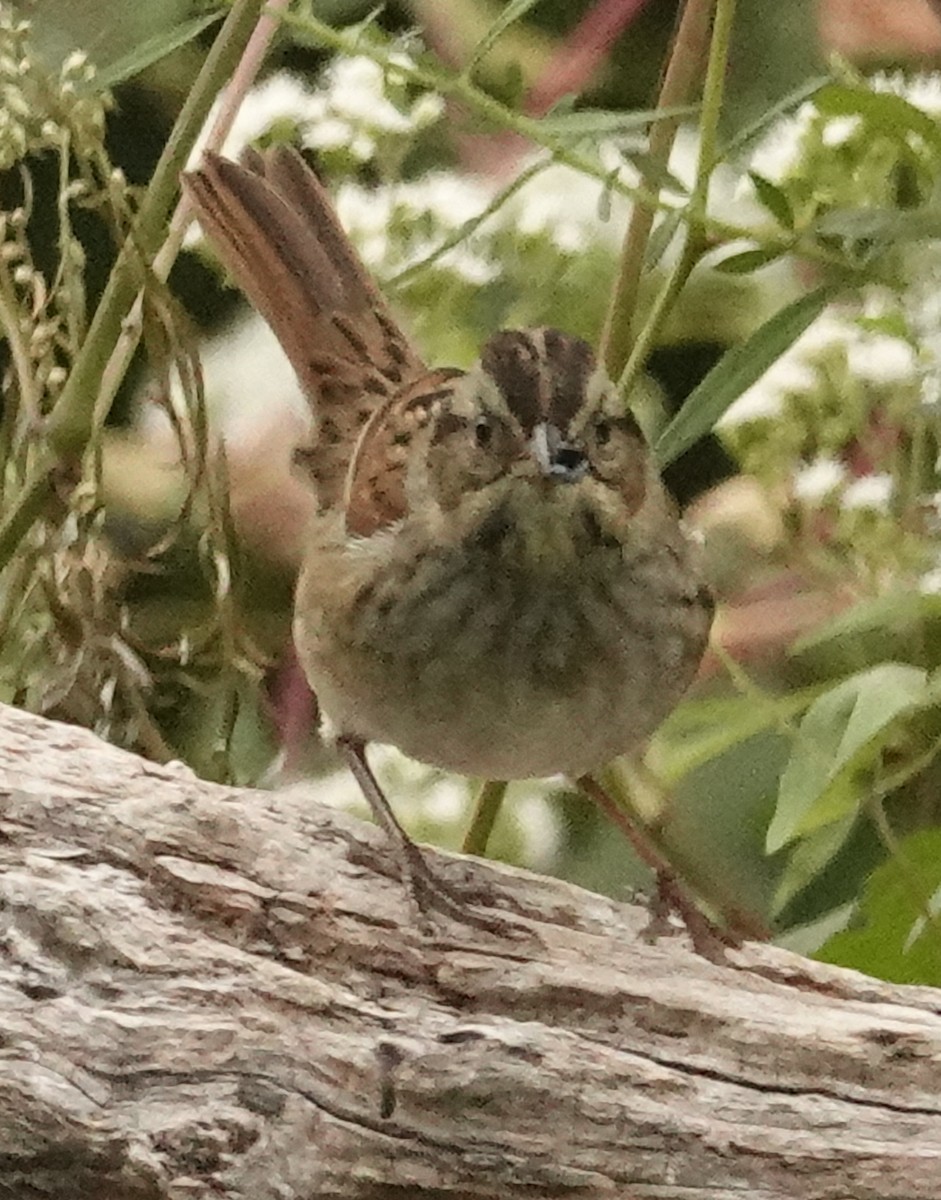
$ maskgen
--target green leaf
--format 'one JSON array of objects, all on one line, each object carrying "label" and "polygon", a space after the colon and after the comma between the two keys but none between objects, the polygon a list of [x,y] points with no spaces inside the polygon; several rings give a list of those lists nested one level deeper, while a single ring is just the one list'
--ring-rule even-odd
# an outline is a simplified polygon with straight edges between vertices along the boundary
[{"label": "green leaf", "polygon": [[220,21],[225,14],[223,10],[216,10],[172,26],[146,39],[126,54],[98,69],[92,81],[92,86],[97,90],[109,89],[133,77],[198,36],[203,30]]},{"label": "green leaf", "polygon": [[554,137],[579,139],[608,134],[622,134],[646,130],[649,125],[659,120],[679,118],[694,115],[699,109],[694,106],[632,111],[586,110],[560,113],[552,112],[535,121],[535,126],[544,133]]},{"label": "green leaf", "polygon": [[834,641],[843,641],[882,630],[897,636],[908,635],[919,641],[924,640],[924,623],[941,621],[941,595],[897,589],[881,596],[861,601],[848,610],[833,617],[824,625],[801,638],[791,647],[791,654],[798,655],[817,650]]},{"label": "green leaf", "polygon": [[683,211],[678,209],[661,214],[648,240],[645,254],[644,263],[647,270],[651,270],[658,265],[664,254],[675,237],[683,219]]},{"label": "green leaf", "polygon": [[647,758],[655,772],[670,787],[692,771],[725,753],[734,746],[768,729],[783,728],[820,696],[821,686],[815,685],[783,695],[741,695],[686,702],[674,711],[659,728],[651,740]]},{"label": "green leaf", "polygon": [[766,135],[785,116],[798,109],[800,105],[811,99],[832,81],[830,76],[818,76],[806,81],[793,91],[775,103],[763,113],[752,123],[738,133],[726,146],[720,155],[721,159],[733,159],[741,156],[743,152]]},{"label": "green leaf", "polygon": [[763,176],[753,171],[749,171],[748,175],[762,206],[768,210],[781,226],[789,230],[794,230],[794,215],[789,199],[783,190]]},{"label": "green leaf", "polygon": [[900,842],[897,854],[874,871],[867,882],[863,896],[850,927],[830,937],[816,955],[822,961],[857,969],[893,982],[941,986],[941,928],[936,917],[938,895],[941,888],[941,831],[935,829],[917,833]]},{"label": "green leaf", "polygon": [[772,906],[772,915],[776,916],[815,879],[840,851],[855,828],[858,816],[855,811],[851,811],[842,818],[808,834],[796,845],[776,886]]},{"label": "green leaf", "polygon": [[[823,752],[807,734],[799,743],[782,775],[775,813],[766,835],[765,852],[772,855],[794,839],[808,836],[831,824],[857,818],[864,799],[858,780],[849,772],[841,773],[831,780],[827,776]],[[843,714],[823,710],[813,715],[816,722],[830,717],[834,726]]]},{"label": "green leaf", "polygon": [[931,703],[927,672],[904,663],[883,663],[856,674],[830,689],[811,706],[801,723],[795,746],[781,779],[776,810],[766,837],[766,850],[772,854],[792,840],[831,823],[842,821],[859,809],[860,795],[855,776],[863,766],[872,764],[902,718]]},{"label": "green leaf", "polygon": [[472,51],[463,71],[465,77],[469,75],[489,52],[506,30],[520,19],[537,4],[539,0],[510,0],[501,11]]},{"label": "green leaf", "polygon": [[814,957],[821,946],[827,939],[846,928],[853,915],[854,903],[843,903],[804,924],[797,925],[777,934],[775,938],[775,945],[780,948],[789,950],[804,957]]},{"label": "green leaf", "polygon": [[896,310],[877,316],[857,315],[854,319],[859,328],[868,332],[882,334],[902,340],[911,340],[911,331],[907,320],[902,310]]},{"label": "green leaf", "polygon": [[[689,197],[691,188],[661,163],[652,158],[647,151],[630,148],[621,148],[621,154],[637,171],[648,189],[669,191],[678,197]],[[682,217],[682,210],[675,210]]]},{"label": "green leaf", "polygon": [[866,87],[832,82],[818,91],[814,104],[822,114],[829,116],[859,116],[864,122],[869,132],[877,132],[903,142],[910,133],[915,133],[937,152],[941,152],[941,129],[935,119],[900,96],[885,92],[875,92]]},{"label": "green leaf", "polygon": [[811,231],[819,237],[840,238],[855,241],[867,241],[881,247],[907,242],[941,238],[941,209],[924,207],[917,209],[907,210],[872,208],[847,208],[830,210],[814,223]]},{"label": "green leaf", "polygon": [[661,468],[670,463],[709,431],[730,405],[764,374],[767,369],[796,341],[841,289],[835,285],[825,285],[793,302],[777,313],[743,342],[729,350],[690,395],[681,409],[667,426],[656,443],[655,454]]},{"label": "green leaf", "polygon": [[750,274],[776,260],[780,258],[787,251],[782,246],[773,248],[758,248],[745,250],[713,263],[713,270],[727,274],[745,275]]}]

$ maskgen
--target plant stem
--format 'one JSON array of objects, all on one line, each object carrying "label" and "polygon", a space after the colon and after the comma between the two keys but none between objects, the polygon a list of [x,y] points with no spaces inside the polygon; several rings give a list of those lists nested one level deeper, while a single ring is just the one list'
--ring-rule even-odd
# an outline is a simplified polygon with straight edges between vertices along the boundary
[{"label": "plant stem", "polygon": [[[223,91],[221,105],[205,140],[204,149],[219,150],[231,128],[240,106],[257,75],[289,0],[271,0],[258,19],[250,38],[230,80]],[[98,413],[107,413],[124,378],[140,339],[142,329],[144,292],[140,290],[130,312],[122,323],[120,334],[102,374],[97,404]],[[189,200],[185,192],[179,199],[170,222],[168,234],[152,262],[152,274],[162,282],[167,279],[181,248],[185,232],[192,218]]]},{"label": "plant stem", "polygon": [[13,282],[7,263],[0,259],[0,325],[5,333],[17,379],[20,402],[33,418],[39,415],[39,407],[33,375],[33,365],[28,344],[20,327],[17,301]]},{"label": "plant stem", "polygon": [[179,174],[219,90],[242,55],[264,0],[235,0],[232,7],[185,102],[158,163],[132,229],[117,260],[65,386],[46,425],[43,448],[21,492],[0,526],[0,570],[6,565],[52,495],[52,474],[61,459],[82,454],[92,435],[103,376],[137,292],[142,259],[150,259],[159,245],[178,186]]},{"label": "plant stem", "polygon": [[711,176],[716,164],[716,150],[736,0],[716,0],[699,127],[700,144],[695,184],[687,207],[685,236],[682,250],[629,354],[617,384],[623,395],[629,396],[676,300],[707,246],[706,238],[708,195]]},{"label": "plant stem", "polygon": [[102,375],[120,334],[122,324],[136,296],[141,256],[149,262],[160,244],[179,185],[179,175],[219,91],[240,58],[257,20],[263,0],[236,0],[184,104],[158,162],[130,234],[113,269],[79,355],[46,428],[52,447],[61,455],[81,453],[91,433]]},{"label": "plant stem", "polygon": [[424,257],[406,266],[384,281],[384,286],[390,289],[398,289],[406,286],[419,273],[432,265],[451,249],[460,244],[474,233],[514,195],[551,164],[551,157],[542,157],[528,166],[497,194],[483,210],[445,238]]},{"label": "plant stem", "polygon": [[473,814],[461,847],[463,853],[482,856],[486,853],[487,845],[508,786],[505,781],[488,781],[483,784],[477,797]]},{"label": "plant stem", "polygon": [[[618,274],[613,288],[601,338],[599,355],[612,379],[619,376],[629,356],[640,285],[648,242],[659,205],[638,199],[633,208],[623,244]],[[709,40],[710,19],[715,0],[688,0],[684,8],[664,74],[657,102],[657,108],[671,108],[688,104],[694,93]],[[678,118],[658,121],[652,128],[649,137],[649,167],[643,184],[659,199],[660,188],[655,181],[665,176],[679,124]]]},{"label": "plant stem", "polygon": [[736,0],[716,0],[716,8],[704,86],[699,130],[700,142],[696,181],[691,202],[694,212],[704,215],[707,206],[709,182],[717,161],[718,130],[721,118],[735,12]]},{"label": "plant stem", "polygon": [[45,444],[39,449],[37,457],[15,502],[0,526],[0,569],[4,568],[11,560],[22,540],[42,513],[53,490],[53,473],[59,462],[58,456]]}]

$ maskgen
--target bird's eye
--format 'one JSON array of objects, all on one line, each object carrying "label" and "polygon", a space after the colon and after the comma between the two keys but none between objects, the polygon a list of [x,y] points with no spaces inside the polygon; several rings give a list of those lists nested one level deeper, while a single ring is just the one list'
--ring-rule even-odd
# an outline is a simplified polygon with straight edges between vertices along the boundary
[{"label": "bird's eye", "polygon": [[595,428],[595,437],[596,443],[600,448],[605,446],[611,441],[611,426],[608,421],[602,420],[596,423]]},{"label": "bird's eye", "polygon": [[486,448],[491,444],[493,435],[493,429],[491,423],[485,418],[481,418],[476,421],[474,428],[474,432],[476,444],[479,448]]}]

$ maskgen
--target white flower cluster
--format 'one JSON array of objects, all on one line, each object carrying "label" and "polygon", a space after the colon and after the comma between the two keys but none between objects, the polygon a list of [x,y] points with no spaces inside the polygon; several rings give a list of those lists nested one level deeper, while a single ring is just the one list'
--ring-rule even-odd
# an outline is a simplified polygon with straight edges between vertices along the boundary
[{"label": "white flower cluster", "polygon": [[[440,95],[425,92],[406,106],[397,106],[387,95],[387,77],[377,63],[365,57],[336,59],[329,69],[325,87],[319,95],[321,110],[306,124],[305,145],[314,149],[346,146],[358,160],[367,161],[376,154],[378,139],[393,134],[410,135],[435,123],[445,110]],[[407,57],[400,54],[397,58],[399,66],[406,69],[411,65]]]},{"label": "white flower cluster", "polygon": [[[432,172],[413,182],[367,189],[350,182],[341,185],[336,197],[338,214],[369,268],[380,278],[385,278],[425,258],[445,237],[479,215],[492,198],[492,191],[485,183],[446,172]],[[472,241],[463,241],[436,260],[442,266],[477,287],[498,276],[499,266]],[[395,225],[411,229],[406,246],[391,234]],[[415,230],[427,230],[420,236]]]},{"label": "white flower cluster", "polygon": [[[386,278],[423,260],[439,243],[479,216],[496,197],[498,181],[442,171],[429,173],[414,181],[366,190],[350,183],[342,185],[336,198],[340,216],[371,270]],[[545,237],[561,255],[573,255],[600,241],[616,249],[627,218],[628,204],[620,194],[612,197],[609,219],[601,220],[604,184],[569,167],[555,163],[533,177],[490,216],[479,232],[437,257],[436,263],[474,285],[481,285],[499,276],[502,267],[487,251],[492,240],[508,230],[523,237]],[[405,246],[392,232],[394,227],[428,231],[424,238],[412,233]],[[518,169],[524,171],[529,164],[523,162]]]},{"label": "white flower cluster", "polygon": [[[392,57],[392,71],[364,56],[335,59],[316,89],[307,88],[297,77],[281,71],[251,90],[243,103],[222,149],[225,156],[237,158],[247,146],[280,125],[293,125],[303,146],[321,152],[342,150],[358,163],[374,159],[391,138],[407,139],[437,121],[444,111],[441,96],[426,92],[405,103],[402,98],[411,62],[405,54]],[[337,199],[340,215],[370,268],[385,278],[423,259],[439,242],[479,215],[495,198],[501,181],[437,170],[411,182],[363,189],[350,182],[341,186]],[[464,242],[436,261],[476,286],[495,278],[500,268],[484,251],[485,242],[509,229],[523,236],[545,236],[562,255],[576,254],[599,242],[614,250],[621,240],[631,205],[623,195],[611,192],[602,181],[557,162],[539,172],[491,216],[472,247]],[[615,141],[604,141],[596,150],[607,175],[636,185],[639,172],[626,162]],[[669,169],[688,185],[692,180],[697,152],[696,137],[683,131],[677,141]],[[726,216],[735,202],[732,172],[719,170],[713,182],[712,201]],[[391,227],[427,230],[427,237],[396,238]],[[191,157],[191,166],[197,162],[205,142],[201,139]],[[517,174],[529,168],[530,162],[520,161]]]},{"label": "white flower cluster", "polygon": [[[522,237],[543,237],[565,257],[581,253],[598,244],[615,253],[622,240],[631,206],[624,194],[610,191],[605,183],[565,164],[553,163],[538,172],[493,212],[480,232],[436,260],[472,284],[482,284],[499,275],[500,267],[486,253],[487,242],[506,231]],[[385,278],[421,260],[442,240],[482,213],[498,193],[499,180],[434,171],[415,181],[365,190],[353,184],[342,185],[337,198],[339,214],[372,271]],[[640,179],[637,170],[626,162],[615,141],[604,141],[596,148],[600,162],[608,176],[636,186]],[[680,132],[670,164],[671,174],[691,186],[698,148],[695,137]],[[738,175],[723,168],[715,173],[710,196],[711,207],[729,217]],[[412,238],[404,257],[401,242],[389,233],[396,223],[404,221],[412,228],[429,228],[431,232],[426,240]],[[517,163],[516,174],[522,174],[536,162],[533,158]]]},{"label": "white flower cluster", "polygon": [[[409,137],[440,119],[444,104],[436,94],[423,93],[410,102],[394,103],[388,93],[388,78],[380,65],[367,57],[338,58],[327,68],[320,86],[312,90],[294,75],[280,71],[257,85],[246,95],[221,151],[228,157],[237,158],[246,147],[281,124],[288,123],[298,128],[302,145],[315,150],[343,149],[361,163],[373,158],[382,139],[397,135]],[[194,150],[190,164],[197,162],[205,143],[205,134]],[[406,56],[400,55],[396,61],[403,70],[410,64]],[[215,109],[207,122],[206,129],[212,128]]]},{"label": "white flower cluster", "polygon": [[[906,338],[872,330],[861,324],[852,314],[830,310],[823,313],[762,376],[733,403],[721,419],[720,426],[726,428],[783,414],[789,399],[814,392],[820,385],[819,368],[826,361],[841,356],[849,374],[858,382],[877,388],[890,388],[916,380],[920,368],[918,354]],[[870,317],[873,307],[867,304],[863,316]]]},{"label": "white flower cluster", "polygon": [[31,152],[77,146],[80,150],[100,143],[103,137],[105,114],[110,105],[110,96],[88,86],[94,79],[95,71],[84,52],[74,51],[65,58],[57,72],[47,70],[30,52],[28,22],[14,19],[10,7],[0,6],[0,170],[8,169]]},{"label": "white flower cluster", "polygon": [[928,115],[937,118],[941,118],[941,74],[934,72],[924,72],[909,76],[899,71],[878,73],[871,79],[870,84],[874,91],[898,95]]},{"label": "white flower cluster", "polygon": [[[861,128],[862,118],[857,115],[823,115],[812,100],[801,105],[795,113],[779,122],[755,150],[750,166],[753,171],[775,183],[781,184],[799,168],[804,154],[807,138],[814,126],[819,125],[819,135],[822,145],[828,148],[836,148],[847,143]],[[900,72],[876,74],[867,82],[872,91],[900,96],[932,118],[941,118],[941,73],[927,73],[907,76]]]},{"label": "white flower cluster", "polygon": [[[841,366],[847,377],[889,403],[899,388],[917,386],[921,369],[917,352],[907,339],[868,329],[851,315],[832,311],[823,313],[776,363],[728,409],[719,426],[728,429],[751,422],[783,416],[791,403],[803,396],[812,396],[827,386],[827,377]],[[794,467],[790,490],[794,500],[809,506],[835,501],[843,510],[864,509],[886,512],[896,485],[891,475],[878,471],[853,478],[842,461],[825,453]]]},{"label": "white flower cluster", "polygon": [[[939,257],[930,242],[918,244],[916,253],[899,255],[899,284],[869,284],[854,309],[835,306],[824,312],[774,365],[730,407],[721,424],[736,433],[748,423],[806,411],[816,397],[837,394],[845,398],[844,412],[850,413],[851,393],[863,398],[868,407],[897,412],[899,403],[936,408],[941,401],[941,299],[937,285]],[[846,146],[860,136],[862,116],[828,116],[809,101],[773,129],[748,164],[754,172],[783,187],[808,168],[806,155]],[[898,482],[875,463],[869,473],[854,478],[835,446],[795,466],[791,478],[791,496],[808,507],[831,502],[843,510],[888,511]],[[878,75],[869,82],[874,91],[899,96],[941,123],[941,73],[908,77],[895,73]],[[941,566],[921,581],[926,590],[941,590]],[[850,207],[866,203],[864,195],[851,191],[843,203]],[[885,203],[877,196],[872,204]]]},{"label": "white flower cluster", "polygon": [[868,509],[881,512],[887,511],[895,489],[895,482],[892,476],[886,473],[870,474],[851,479],[845,465],[838,460],[820,455],[810,463],[799,467],[794,474],[792,482],[792,494],[795,499],[808,505],[813,506],[830,499],[837,499],[841,508],[849,510],[856,509]]},{"label": "white flower cluster", "polygon": [[799,501],[810,504],[816,504],[833,496],[844,484],[847,474],[844,464],[832,458],[819,456],[810,463],[802,466],[795,471],[792,484],[792,495]]}]

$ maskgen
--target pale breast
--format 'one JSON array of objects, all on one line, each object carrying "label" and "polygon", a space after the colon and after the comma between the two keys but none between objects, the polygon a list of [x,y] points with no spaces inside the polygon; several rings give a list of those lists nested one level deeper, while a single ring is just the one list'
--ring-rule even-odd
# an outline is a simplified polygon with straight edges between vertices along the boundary
[{"label": "pale breast", "polygon": [[324,710],[338,730],[397,746],[411,757],[458,772],[495,778],[520,778],[589,771],[641,742],[673,707],[695,673],[707,636],[712,606],[689,564],[682,539],[669,539],[640,554],[617,546],[590,546],[565,570],[532,571],[496,540],[477,539],[471,546],[442,548],[414,557],[397,552],[384,570],[365,571],[341,613],[327,601],[304,657]]}]

